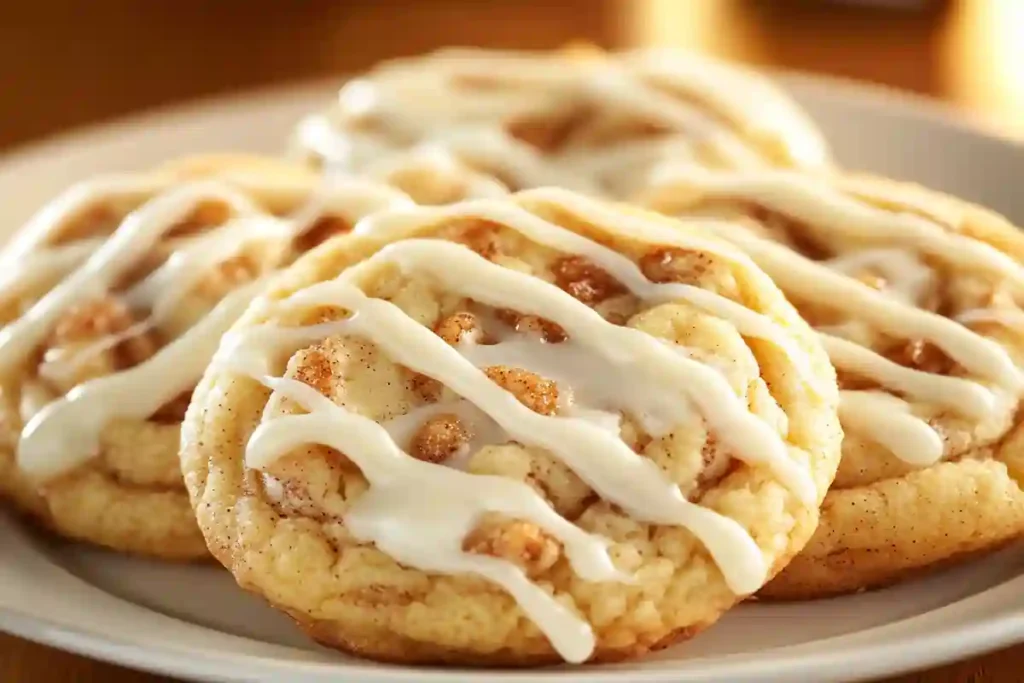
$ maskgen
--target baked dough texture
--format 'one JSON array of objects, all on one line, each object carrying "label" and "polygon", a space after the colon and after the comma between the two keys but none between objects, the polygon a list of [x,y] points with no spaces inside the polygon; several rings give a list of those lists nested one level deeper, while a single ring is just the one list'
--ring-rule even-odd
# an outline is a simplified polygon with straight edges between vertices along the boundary
[{"label": "baked dough texture", "polygon": [[726,217],[714,231],[745,249],[771,275],[807,321],[833,340],[825,344],[837,369],[841,394],[840,415],[845,435],[842,460],[834,485],[824,500],[820,524],[807,548],[759,595],[771,598],[813,598],[878,587],[1002,547],[1020,537],[1024,527],[1024,496],[1020,484],[1024,470],[1024,432],[1021,427],[1019,374],[1024,366],[1024,320],[1020,308],[1024,270],[1024,235],[1004,218],[960,199],[914,185],[865,175],[841,174],[804,177],[773,171],[756,173],[681,173],[648,189],[640,201],[653,208],[699,222]]},{"label": "baked dough texture", "polygon": [[[141,413],[132,407],[148,402],[163,380],[177,381],[205,344],[212,351],[220,334],[195,332],[231,297],[312,244],[350,226],[327,209],[293,242],[278,232],[277,218],[298,210],[317,196],[320,180],[313,172],[287,162],[247,155],[207,155],[182,159],[148,172],[99,177],[73,187],[34,217],[3,255],[9,277],[0,293],[0,355],[4,356],[0,401],[0,491],[17,509],[59,535],[124,552],[177,560],[209,557],[182,483],[178,457],[180,428],[192,386]],[[97,259],[138,228],[159,227],[163,232],[146,247],[122,254],[100,268]],[[79,395],[78,405],[91,403],[108,416],[93,427],[90,414],[62,415],[52,409],[73,404]],[[166,373],[153,375],[151,370],[174,344],[190,346]],[[20,445],[36,423],[46,425],[33,432],[49,436],[28,455]],[[266,230],[265,239],[247,235],[245,224]],[[161,202],[175,217],[161,217],[151,210]],[[69,463],[60,464],[72,450],[80,450]],[[196,270],[173,268],[201,261]],[[230,231],[228,240],[217,240],[218,231]]]},{"label": "baked dough texture", "polygon": [[[557,320],[483,298],[527,296],[583,310],[596,335],[651,337],[718,377],[705,388],[727,387],[728,403],[761,425],[782,455],[777,464],[804,477],[810,496],[800,498],[767,462],[739,456],[703,413],[687,406],[698,390],[668,407],[674,427],[653,434],[629,407],[614,415],[612,441],[629,446],[629,463],[657,467],[657,479],[694,508],[737,523],[766,578],[780,571],[810,537],[840,455],[834,372],[815,336],[768,278],[737,250],[705,233],[635,209],[614,207],[560,190],[536,190],[500,199],[377,214],[355,233],[321,245],[280,274],[229,333],[193,397],[183,433],[182,468],[197,518],[211,551],[243,587],[266,598],[321,643],[371,659],[408,663],[528,666],[562,661],[543,628],[507,590],[471,571],[429,571],[396,559],[373,542],[428,533],[451,521],[449,499],[474,499],[484,510],[471,518],[454,559],[488,559],[528,580],[593,637],[593,648],[579,660],[608,661],[634,657],[692,637],[741,599],[722,573],[739,566],[711,552],[686,525],[649,522],[604,498],[577,473],[604,456],[581,446],[573,466],[536,442],[528,429],[515,435],[489,431],[490,418],[514,430],[524,405],[539,425],[583,412],[588,395],[624,404],[640,395],[617,383],[626,398],[601,393],[601,382],[622,371],[618,354],[598,358],[581,373],[571,360],[545,374],[529,361],[583,343],[569,319]],[[532,519],[502,513],[496,500],[473,498],[473,482],[433,493],[429,483],[467,475],[482,488],[498,477],[520,494],[538,497],[577,530],[607,538],[610,560],[633,581],[587,581],[579,576],[559,535]],[[386,491],[396,479],[371,474],[391,447],[351,456],[327,445],[357,433],[374,433],[379,424],[405,453],[393,462],[423,468],[425,511],[399,525],[381,523],[371,541],[351,520],[389,514]],[[278,420],[314,425],[326,417],[350,421],[289,443],[268,460],[254,462]],[[709,312],[707,296],[734,306],[775,330],[770,341],[741,335],[727,314]],[[455,406],[497,384],[507,404],[479,423]],[[452,348],[475,362],[482,375],[460,370],[471,389],[452,390],[435,361],[452,362]],[[373,337],[373,324],[397,315],[405,332]],[[356,312],[323,294],[336,287],[365,307]],[[525,347],[523,362],[486,360]],[[688,285],[673,296],[655,295],[669,285]],[[636,384],[652,380],[637,372]]]},{"label": "baked dough texture", "polygon": [[645,183],[655,168],[667,162],[730,168],[790,167],[819,168],[830,165],[828,147],[813,121],[776,84],[758,73],[696,54],[666,49],[608,53],[584,45],[556,51],[518,52],[471,49],[447,49],[421,56],[385,61],[345,85],[331,108],[303,119],[292,136],[295,156],[317,167],[374,177],[389,174],[392,164],[410,151],[431,156],[435,163],[462,163],[514,190],[552,185],[592,195],[624,199]]}]

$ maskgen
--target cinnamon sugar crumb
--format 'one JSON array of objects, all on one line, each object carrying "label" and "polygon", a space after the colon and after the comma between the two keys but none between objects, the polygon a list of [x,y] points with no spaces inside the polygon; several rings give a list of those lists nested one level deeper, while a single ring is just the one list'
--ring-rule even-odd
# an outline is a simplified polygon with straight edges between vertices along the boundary
[{"label": "cinnamon sugar crumb", "polygon": [[935,374],[948,374],[955,365],[954,361],[948,356],[936,345],[921,339],[916,339],[908,341],[887,354],[890,359],[907,367]]},{"label": "cinnamon sugar crumb", "polygon": [[352,226],[349,222],[339,217],[327,215],[320,218],[308,229],[297,238],[295,242],[296,249],[300,251],[307,251],[335,236],[345,234],[351,231]]},{"label": "cinnamon sugar crumb", "polygon": [[569,337],[564,329],[552,321],[533,315],[521,314],[510,309],[496,309],[495,314],[499,320],[513,328],[516,332],[538,334],[546,343],[562,343]]},{"label": "cinnamon sugar crumb", "polygon": [[538,118],[523,118],[509,123],[506,128],[509,135],[514,138],[543,152],[553,152],[562,147],[572,136],[592,113],[585,108],[577,108],[569,116]]},{"label": "cinnamon sugar crumb", "polygon": [[838,369],[836,371],[837,379],[837,383],[840,390],[867,390],[876,389],[879,387],[878,383],[861,375]]},{"label": "cinnamon sugar crumb", "polygon": [[491,556],[511,562],[523,569],[529,576],[536,576],[550,569],[559,558],[561,551],[559,544],[534,524],[520,521],[502,521],[497,518],[485,521],[465,537],[463,544],[463,550],[470,553]]},{"label": "cinnamon sugar crumb", "polygon": [[[58,321],[45,346],[54,349],[70,349],[126,332],[138,322],[124,303],[115,297],[107,296],[74,307]],[[149,333],[141,333],[130,337],[105,353],[114,369],[123,369],[142,362],[156,353],[157,345]]]},{"label": "cinnamon sugar crumb", "polygon": [[131,327],[134,321],[126,305],[111,296],[89,301],[74,307],[56,323],[48,345],[55,346],[84,341],[89,341],[119,333]]},{"label": "cinnamon sugar crumb", "polygon": [[681,282],[686,283],[699,282],[714,264],[710,256],[701,252],[687,250],[671,247],[659,247],[644,255],[639,262],[639,266],[646,278],[655,283]]},{"label": "cinnamon sugar crumb", "polygon": [[438,323],[435,329],[436,334],[449,344],[454,346],[462,342],[476,343],[482,341],[482,328],[476,316],[468,312],[460,311],[445,318]]},{"label": "cinnamon sugar crumb", "polygon": [[227,221],[231,217],[232,209],[224,203],[219,201],[206,201],[197,206],[187,218],[176,225],[165,236],[170,239],[189,236],[202,233],[211,228]]},{"label": "cinnamon sugar crumb", "polygon": [[238,287],[255,279],[260,272],[260,264],[246,254],[241,254],[222,262],[208,272],[199,282],[196,290],[199,294],[213,298],[218,298]]},{"label": "cinnamon sugar crumb", "polygon": [[864,284],[878,291],[885,289],[887,282],[885,278],[873,272],[865,270],[859,273],[855,277],[855,279]]},{"label": "cinnamon sugar crumb", "polygon": [[289,377],[313,388],[326,397],[331,398],[342,390],[343,382],[343,369],[341,360],[344,356],[339,349],[340,341],[328,338],[322,341],[298,352]]},{"label": "cinnamon sugar crumb", "polygon": [[120,221],[121,217],[110,205],[100,203],[86,208],[79,214],[66,221],[52,242],[53,246],[93,236],[102,235],[111,232]]},{"label": "cinnamon sugar crumb", "polygon": [[562,289],[581,302],[592,306],[614,296],[624,293],[625,289],[622,284],[615,279],[607,272],[581,256],[574,255],[560,258],[554,262],[551,269],[558,287]]},{"label": "cinnamon sugar crumb", "polygon": [[409,388],[415,394],[425,403],[434,403],[440,400],[444,387],[440,381],[418,372],[413,372],[409,382]]},{"label": "cinnamon sugar crumb", "polygon": [[410,448],[413,456],[422,461],[433,463],[440,463],[455,455],[460,449],[467,445],[472,435],[455,414],[440,414],[427,419],[413,437]]},{"label": "cinnamon sugar crumb", "polygon": [[484,221],[475,221],[472,226],[462,232],[459,241],[484,258],[490,261],[500,254],[497,237],[497,225]]},{"label": "cinnamon sugar crumb", "polygon": [[544,415],[552,415],[556,412],[558,395],[557,385],[552,381],[526,370],[498,365],[485,368],[486,375],[493,381],[511,393],[524,405],[534,412]]}]

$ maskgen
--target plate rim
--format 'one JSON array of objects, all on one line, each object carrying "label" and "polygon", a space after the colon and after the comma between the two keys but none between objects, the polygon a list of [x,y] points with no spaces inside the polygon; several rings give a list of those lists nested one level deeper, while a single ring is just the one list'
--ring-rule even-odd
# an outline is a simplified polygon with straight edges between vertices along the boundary
[{"label": "plate rim", "polygon": [[[79,626],[73,626],[22,610],[0,607],[0,630],[42,644],[132,668],[199,680],[252,681],[257,672],[250,667],[269,665],[264,681],[288,672],[297,677],[326,675],[328,670],[376,681],[446,681],[491,678],[508,681],[611,680],[625,674],[619,667],[486,672],[463,669],[382,668],[372,663],[267,661],[245,654],[154,646],[127,637],[119,639]],[[858,665],[854,680],[902,673],[919,667],[939,665],[1024,641],[1024,602],[988,618],[934,628],[894,641],[874,642],[845,651],[826,651],[786,658],[788,651],[892,627],[973,600],[991,591],[1014,586],[1024,589],[1024,575],[1019,575],[976,594],[928,612],[842,636],[766,650],[785,661],[770,663],[785,667],[784,673],[760,680],[784,680],[788,677],[838,670],[856,660]],[[339,75],[227,92],[154,107],[21,143],[0,154],[0,174],[21,164],[40,163],[64,149],[93,147],[125,133],[197,118],[215,117],[221,112],[239,111],[266,101],[311,97],[316,93],[324,93],[325,103],[344,77]],[[990,118],[925,96],[881,85],[793,71],[767,71],[797,91],[893,111],[894,115],[933,123],[1024,150],[1024,142],[1002,131]],[[679,675],[670,664],[662,668],[628,672],[638,680],[654,682],[675,680]],[[721,675],[740,676],[765,663],[761,657],[746,657],[748,664],[723,662],[731,670]],[[134,603],[104,592],[113,599]],[[217,631],[193,623],[192,627]],[[91,585],[70,573],[75,580]]]},{"label": "plate rim", "polygon": [[[363,682],[438,683],[486,679],[514,683],[548,683],[552,681],[616,681],[626,673],[644,683],[669,683],[680,680],[681,672],[668,661],[660,668],[626,672],[629,663],[591,667],[485,671],[457,667],[427,668],[381,665],[371,662],[294,661],[169,644],[154,646],[128,637],[116,638],[10,606],[0,607],[0,630],[40,644],[132,668],[201,681],[243,682],[281,680],[274,677],[287,674],[295,681],[324,681],[337,674],[355,675]],[[1024,603],[996,615],[953,626],[954,620],[945,621],[947,625],[889,640],[878,636],[876,632],[903,629],[915,622],[940,619],[996,592],[1018,596],[1024,588],[1024,575],[1019,575],[960,600],[929,611],[848,634],[765,650],[767,657],[754,657],[741,653],[706,659],[719,661],[715,675],[738,681],[767,665],[777,665],[780,669],[756,680],[772,683],[788,683],[795,676],[815,676],[815,680],[851,682],[904,673],[921,667],[941,665],[1024,640]],[[67,578],[106,597],[145,610],[149,608],[106,592],[53,562],[52,567]],[[217,633],[235,639],[256,641],[151,610],[159,618],[186,624],[189,628]],[[869,645],[828,651],[828,644],[851,638],[871,638]],[[823,672],[840,671],[854,658],[862,664],[853,676],[821,676]],[[32,532],[19,526],[17,520],[6,519],[8,528],[32,545]],[[268,648],[296,649],[286,645],[268,644]],[[955,647],[946,641],[956,637]]]}]

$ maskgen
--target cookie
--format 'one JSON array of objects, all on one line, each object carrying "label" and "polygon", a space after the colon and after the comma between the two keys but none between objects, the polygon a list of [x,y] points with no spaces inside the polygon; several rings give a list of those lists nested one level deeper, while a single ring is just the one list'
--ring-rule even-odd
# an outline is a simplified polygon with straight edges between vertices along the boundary
[{"label": "cookie", "polygon": [[499,180],[513,190],[553,185],[597,196],[625,197],[644,182],[651,168],[663,163],[690,163],[731,168],[787,167],[816,168],[829,165],[828,149],[816,126],[790,98],[763,75],[710,58],[677,50],[647,50],[606,54],[594,49],[551,52],[509,52],[472,49],[447,49],[428,55],[385,62],[345,85],[332,109],[302,120],[293,137],[296,156],[333,171],[362,173],[411,148],[449,156]]},{"label": "cookie", "polygon": [[[1024,291],[1024,235],[1004,218],[964,201],[909,184],[860,175],[799,175],[783,171],[736,172],[689,169],[668,173],[640,199],[648,206],[701,223],[746,251],[769,274],[819,333],[840,378],[840,418],[845,432],[842,461],[835,483],[824,502],[821,524],[807,548],[761,594],[768,597],[809,598],[876,587],[1000,547],[1019,537],[1024,529],[1024,496],[1019,485],[1024,469],[1024,432],[1021,428],[1020,401],[1024,383],[1024,314],[1019,307]],[[712,224],[701,217],[722,217],[734,220]]]},{"label": "cookie", "polygon": [[347,229],[364,213],[386,206],[412,204],[408,196],[388,187],[350,181],[323,188],[315,174],[298,166],[257,157],[223,155],[188,158],[148,173],[106,175],[72,187],[39,212],[0,254],[3,276],[0,295],[0,490],[18,509],[63,536],[130,553],[182,560],[208,556],[182,483],[178,458],[180,426],[190,396],[221,336],[257,292],[263,277],[330,235]]},{"label": "cookie", "polygon": [[801,549],[816,525],[819,505],[838,465],[840,438],[834,373],[816,337],[768,278],[743,253],[707,234],[634,209],[616,207],[563,190],[547,189],[441,207],[383,211],[363,221],[354,233],[325,244],[282,273],[227,334],[194,396],[183,431],[182,468],[193,506],[211,551],[243,587],[267,598],[321,643],[365,657],[393,662],[526,666],[559,662],[606,661],[638,656],[695,635],[776,573]]}]

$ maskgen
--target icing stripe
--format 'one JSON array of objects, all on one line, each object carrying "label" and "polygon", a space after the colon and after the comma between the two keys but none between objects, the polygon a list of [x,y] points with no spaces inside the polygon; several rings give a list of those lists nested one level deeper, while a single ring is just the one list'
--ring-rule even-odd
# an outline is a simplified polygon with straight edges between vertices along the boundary
[{"label": "icing stripe", "polygon": [[838,369],[850,371],[870,379],[923,403],[933,403],[974,419],[983,419],[992,412],[994,405],[993,393],[974,382],[962,378],[945,376],[911,369],[889,360],[867,348],[841,338],[822,334],[821,339],[831,359]]},{"label": "icing stripe", "polygon": [[959,314],[956,319],[963,324],[980,323],[996,323],[1013,331],[1024,333],[1024,311],[1009,309],[973,309]]},{"label": "icing stripe", "polygon": [[[1024,388],[1024,377],[1011,356],[997,343],[965,327],[960,323],[997,322],[1013,329],[1019,327],[1020,311],[979,309],[963,312],[953,320],[919,308],[940,284],[937,273],[917,255],[923,254],[957,268],[983,273],[1020,290],[1024,284],[1024,269],[1006,254],[981,241],[953,231],[959,218],[956,211],[946,211],[952,227],[944,227],[934,212],[916,208],[923,198],[919,191],[898,192],[849,179],[828,180],[776,170],[716,172],[689,168],[664,170],[647,195],[647,202],[670,210],[679,195],[683,206],[697,193],[705,198],[757,204],[798,222],[812,233],[820,233],[841,252],[829,261],[817,262],[733,224],[720,223],[708,225],[748,253],[797,302],[814,303],[849,314],[846,322],[822,328],[825,345],[836,367],[868,378],[887,389],[919,403],[936,406],[979,421],[988,421],[1008,410],[1007,394],[1019,396]],[[848,431],[861,431],[911,464],[928,465],[942,456],[944,445],[940,434],[924,420],[912,415],[906,400],[877,392],[842,392],[841,418]],[[875,329],[889,336],[934,344],[969,373],[967,378],[945,376],[903,366],[853,342],[825,333],[832,332],[860,339]],[[854,278],[863,274],[880,276],[880,291]],[[871,205],[870,198],[877,195],[885,202],[909,208],[892,210]]]},{"label": "icing stripe", "polygon": [[839,415],[842,423],[851,431],[865,434],[874,441],[882,445],[902,460],[912,465],[927,466],[936,463],[943,455],[944,445],[938,433],[923,420],[911,414],[909,404],[889,394],[881,392],[841,391],[840,396]]},{"label": "icing stripe", "polygon": [[638,375],[665,383],[666,387],[680,387],[701,412],[713,430],[742,459],[750,463],[768,464],[779,478],[804,501],[815,500],[816,488],[808,473],[790,458],[780,437],[751,413],[717,372],[702,363],[685,358],[644,332],[607,323],[599,314],[556,287],[540,280],[491,263],[461,245],[433,240],[407,240],[391,245],[349,270],[346,279],[354,280],[381,261],[394,262],[405,271],[429,276],[449,290],[489,305],[534,314],[557,323],[578,343],[601,353],[612,362],[629,363]]},{"label": "icing stripe", "polygon": [[89,239],[55,247],[43,248],[26,253],[15,262],[3,258],[0,274],[0,299],[17,296],[30,291],[43,284],[65,276],[86,261],[91,254],[103,243],[103,239]]},{"label": "icing stripe", "polygon": [[530,487],[505,477],[473,475],[419,461],[400,450],[381,425],[333,404],[309,387],[293,380],[265,377],[259,381],[303,406],[310,413],[275,418],[260,425],[246,447],[246,462],[252,465],[269,465],[282,453],[311,442],[322,443],[345,453],[360,469],[372,486],[345,512],[345,527],[359,540],[372,543],[396,561],[435,573],[475,573],[506,589],[569,662],[583,662],[593,650],[594,636],[589,626],[526,577],[522,570],[507,562],[462,551],[463,539],[472,531],[476,520],[485,512],[500,512],[510,517],[533,522],[561,542],[574,571],[586,581],[618,581],[629,580],[611,564],[606,539],[586,533],[564,519]]},{"label": "icing stripe", "polygon": [[[466,452],[457,453],[445,467],[416,461],[401,450],[428,417],[453,412],[479,433],[468,449],[514,441],[552,454],[603,498],[640,522],[684,526],[704,545],[730,588],[739,595],[754,592],[768,577],[766,558],[751,535],[735,520],[687,500],[656,465],[627,446],[620,435],[619,412],[642,415],[640,421],[666,432],[689,424],[688,405],[694,405],[730,455],[766,467],[808,505],[817,503],[817,487],[804,465],[792,459],[783,438],[736,395],[722,372],[691,357],[696,354],[632,328],[611,325],[592,309],[549,282],[490,262],[462,245],[442,240],[408,238],[426,227],[473,218],[495,222],[545,246],[590,259],[643,298],[657,301],[708,297],[704,305],[772,337],[775,332],[766,319],[744,308],[741,316],[717,294],[650,283],[629,259],[538,217],[512,202],[477,201],[439,209],[400,209],[361,220],[355,230],[388,245],[329,281],[314,283],[278,301],[262,303],[260,313],[273,319],[323,307],[342,308],[350,314],[345,319],[299,327],[280,327],[272,321],[225,335],[211,370],[246,375],[272,389],[261,424],[245,450],[246,466],[273,474],[276,460],[301,445],[320,442],[350,456],[371,484],[343,515],[347,530],[401,563],[426,571],[477,574],[506,589],[568,661],[583,661],[593,652],[593,634],[585,620],[568,611],[507,560],[464,552],[463,545],[485,512],[500,512],[510,520],[533,520],[569,549],[561,530],[546,526],[522,507],[537,496],[524,482],[501,478],[501,490],[490,490],[484,478],[457,470],[468,463]],[[393,363],[440,382],[460,398],[413,409],[382,424],[337,405],[304,383],[275,377],[298,349],[328,337],[349,337],[368,341]],[[446,292],[486,306],[539,316],[564,329],[570,340],[548,346],[517,332],[490,346],[451,345],[390,301],[369,297],[358,284],[394,267]],[[522,202],[546,202],[601,226],[605,220],[628,237],[700,249],[706,241],[615,213],[601,214],[584,201],[554,190],[531,193]],[[557,415],[536,413],[479,368],[508,360],[509,366],[535,371],[559,384]],[[295,400],[308,414],[279,416],[281,396]],[[575,560],[572,568],[585,580],[622,580],[626,577],[587,575]],[[582,375],[592,365],[612,382]],[[596,540],[576,529],[582,543]],[[728,259],[751,264],[726,250]],[[626,385],[609,392],[616,378]]]},{"label": "icing stripe", "polygon": [[[746,169],[782,162],[812,167],[828,165],[827,146],[811,120],[782,92],[756,74],[681,52],[645,51],[583,59],[547,54],[464,51],[459,57],[448,53],[386,63],[342,88],[334,110],[305,118],[296,129],[296,143],[332,168],[359,172],[380,157],[427,142],[502,178],[513,178],[516,188],[558,185],[583,192],[627,196],[662,159],[677,165],[682,158]],[[511,135],[522,123],[571,128],[555,151],[536,150]],[[638,142],[648,151],[632,155],[633,169],[595,171],[591,159]]]},{"label": "icing stripe", "polygon": [[782,94],[772,82],[760,74],[732,66],[696,53],[664,48],[648,48],[625,53],[624,60],[653,83],[689,94],[696,99],[708,103],[715,112],[719,113],[749,134],[783,140],[789,154],[798,165],[809,167],[819,167],[828,164],[827,144],[812,119],[789,98]]},{"label": "icing stripe", "polygon": [[[764,340],[777,346],[797,368],[809,386],[821,393],[824,389],[809,365],[806,356],[777,324],[742,305],[708,290],[682,283],[651,283],[629,258],[573,232],[545,220],[514,204],[488,201],[470,201],[447,207],[386,212],[367,217],[354,228],[357,234],[401,234],[418,225],[460,218],[477,218],[503,224],[535,242],[571,254],[581,255],[606,271],[636,296],[650,302],[686,301],[733,324],[743,335]],[[728,263],[750,268],[755,266],[742,254],[726,251],[713,241],[692,235],[683,236],[678,230],[641,218],[602,209],[598,203],[560,189],[547,188],[518,194],[526,202],[538,200],[547,204],[570,209],[579,217],[596,225],[614,225],[617,232],[632,239],[715,254]]]},{"label": "icing stripe", "polygon": [[704,193],[710,197],[731,199],[741,197],[793,218],[810,226],[827,226],[830,232],[854,239],[868,239],[873,242],[913,249],[918,252],[941,258],[947,263],[965,269],[998,275],[1014,285],[1017,290],[1024,292],[1024,271],[1014,259],[982,241],[954,232],[926,218],[907,212],[898,213],[879,208],[847,195],[824,180],[783,170],[767,170],[754,173],[715,173],[696,168],[676,169],[666,172],[655,183],[670,185],[678,184]]},{"label": "icing stripe", "polygon": [[392,183],[404,173],[416,172],[431,176],[435,179],[446,178],[461,185],[463,198],[495,198],[507,195],[508,189],[497,180],[489,175],[477,172],[462,164],[451,151],[439,146],[428,143],[404,152],[396,152],[369,164],[360,175],[383,182]]},{"label": "icing stripe", "polygon": [[159,190],[162,184],[159,180],[128,175],[111,175],[87,182],[78,183],[67,190],[34,215],[4,248],[0,261],[5,267],[18,262],[24,257],[51,242],[67,224],[97,204],[102,199],[112,199],[142,197]]},{"label": "icing stripe", "polygon": [[127,370],[90,381],[78,386],[65,396],[47,405],[28,422],[21,435],[17,452],[17,464],[31,478],[42,481],[68,471],[88,461],[99,449],[99,438],[104,427],[116,419],[146,419],[171,400],[195,385],[213,356],[221,337],[265,283],[256,281],[229,294],[214,309],[186,334],[173,341],[148,360]]},{"label": "icing stripe", "polygon": [[[412,204],[406,195],[377,184],[356,180],[327,182],[289,221],[262,214],[246,194],[223,181],[208,181],[181,185],[151,199],[127,217],[107,240],[90,239],[28,252],[22,260],[49,259],[56,264],[67,253],[68,271],[74,267],[74,260],[85,261],[18,320],[0,331],[0,367],[16,370],[20,360],[40,345],[58,319],[75,305],[106,292],[119,277],[153,249],[166,232],[206,201],[223,201],[239,216],[196,236],[164,242],[174,249],[163,264],[121,296],[135,309],[148,310],[148,317],[126,330],[99,339],[58,362],[40,365],[40,376],[58,380],[81,363],[159,325],[177,307],[202,276],[258,242],[268,242],[273,250],[264,266],[272,269],[292,257],[288,245],[326,215],[337,215],[354,223],[367,212]],[[81,385],[37,413],[28,414],[18,449],[19,466],[39,481],[55,477],[91,459],[97,452],[102,429],[114,418],[145,419],[195,383],[216,349],[220,337],[262,285],[249,283],[227,295],[209,314],[143,364]],[[94,206],[127,188],[149,188],[145,181],[116,180],[85,184],[57,200],[58,210],[46,208],[38,215],[62,221],[78,212],[65,207]],[[61,227],[36,220],[29,225],[50,236]]]},{"label": "icing stripe", "polygon": [[[733,590],[742,594],[753,592],[764,582],[767,570],[759,549],[742,528],[732,520],[684,500],[677,487],[666,479],[652,462],[635,454],[625,443],[583,419],[560,417],[547,417],[533,412],[477,369],[448,344],[389,302],[370,298],[343,279],[313,285],[286,300],[286,306],[340,305],[353,312],[353,318],[321,326],[323,332],[330,325],[332,334],[353,334],[374,342],[397,363],[438,380],[477,406],[516,440],[547,449],[556,455],[604,498],[615,503],[636,519],[657,523],[684,525],[693,531],[715,559]],[[241,372],[243,366],[234,361],[235,355],[219,355],[219,363]],[[241,357],[251,357],[260,351],[251,347]],[[266,460],[247,462],[252,467],[268,465]]]},{"label": "icing stripe", "polygon": [[731,226],[725,226],[720,234],[747,251],[784,291],[807,301],[847,308],[856,307],[860,317],[889,334],[908,339],[925,339],[939,347],[958,363],[973,373],[997,384],[1018,390],[1022,385],[1021,373],[1006,352],[997,344],[940,315],[902,304],[864,284],[798,255],[786,247],[757,237]]},{"label": "icing stripe", "polygon": [[190,241],[188,245],[172,253],[163,264],[125,294],[126,301],[134,307],[152,309],[151,318],[155,321],[161,321],[182,300],[201,278],[222,263],[239,254],[247,246],[259,241],[276,242],[284,245],[293,236],[291,226],[288,222],[271,217],[257,216],[232,221],[210,231]]},{"label": "icing stripe", "polygon": [[74,306],[106,292],[116,279],[127,271],[145,255],[165,232],[184,219],[204,201],[221,201],[240,213],[252,213],[256,208],[246,196],[223,184],[204,182],[184,186],[155,199],[129,215],[119,229],[78,269],[37,302],[25,315],[0,330],[0,375],[10,375],[41,344],[58,319]]},{"label": "icing stripe", "polygon": [[559,164],[550,161],[527,144],[517,140],[501,130],[493,130],[481,127],[461,127],[430,138],[429,142],[431,146],[445,150],[468,163],[501,178],[511,178],[516,188],[523,188],[553,185],[595,196],[601,195],[600,188],[589,179],[571,169],[562,169]]}]

